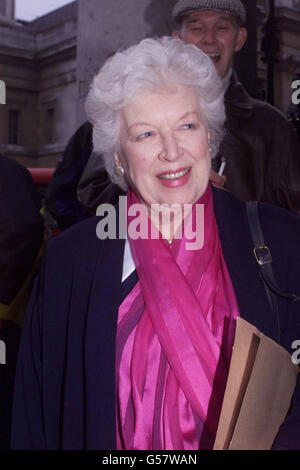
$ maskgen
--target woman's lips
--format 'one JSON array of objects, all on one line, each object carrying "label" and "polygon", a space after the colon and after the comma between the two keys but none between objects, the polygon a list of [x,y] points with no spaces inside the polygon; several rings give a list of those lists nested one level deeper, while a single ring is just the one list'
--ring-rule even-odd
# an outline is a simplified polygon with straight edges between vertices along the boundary
[{"label": "woman's lips", "polygon": [[157,175],[157,177],[164,186],[169,187],[177,187],[182,185],[185,184],[189,177],[191,168],[181,168],[173,172],[167,172]]}]

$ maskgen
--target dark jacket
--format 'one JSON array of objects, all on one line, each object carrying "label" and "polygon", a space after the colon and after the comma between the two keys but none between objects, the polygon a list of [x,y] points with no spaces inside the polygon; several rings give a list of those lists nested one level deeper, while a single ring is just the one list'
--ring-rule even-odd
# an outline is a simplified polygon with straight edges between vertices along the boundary
[{"label": "dark jacket", "polygon": [[[275,108],[264,102],[251,98],[233,73],[229,87],[225,95],[225,103],[227,118],[226,133],[218,155],[213,162],[213,168],[218,172],[222,156],[226,158],[225,174],[227,178],[225,187],[241,200],[256,200],[272,203],[286,209],[296,212],[300,211],[300,146],[293,128],[283,114]],[[90,214],[95,214],[99,203],[115,203],[117,196],[122,193],[119,187],[111,182],[104,167],[102,158],[93,154],[88,162],[92,149],[92,126],[87,121],[70,140],[64,153],[63,160],[58,166],[50,184],[45,205],[62,229],[66,228],[85,217],[87,209]],[[80,203],[77,197],[77,189],[79,197]]]},{"label": "dark jacket", "polygon": [[34,277],[29,275],[34,265],[44,237],[43,219],[40,213],[41,204],[39,195],[29,171],[15,161],[0,155],[0,339],[5,345],[6,356],[4,364],[0,364],[0,449],[9,449],[13,382],[20,335],[20,324],[24,316],[26,307],[32,285],[29,280]]},{"label": "dark jacket", "polygon": [[17,294],[29,271],[33,264],[42,243],[44,234],[43,229],[43,219],[40,213],[41,205],[40,197],[33,180],[28,170],[15,161],[4,156],[0,155],[0,303],[9,305]]},{"label": "dark jacket", "polygon": [[45,207],[56,221],[60,229],[64,230],[76,223],[81,221],[88,217],[89,214],[87,210],[79,201],[77,197],[77,186],[83,173],[92,151],[92,127],[88,121],[80,127],[70,139],[63,154],[62,158],[57,167],[48,187],[45,198]]},{"label": "dark jacket", "polygon": [[227,178],[225,187],[238,198],[245,201],[250,200],[257,200],[271,203],[296,212],[300,211],[300,145],[295,132],[291,124],[281,112],[267,103],[251,98],[233,73],[229,87],[225,95],[226,121],[226,133],[220,148],[219,154],[213,162],[214,169],[218,171],[223,156],[226,161],[225,174]]},{"label": "dark jacket", "polygon": [[[121,285],[124,240],[99,240],[96,236],[96,225],[99,219],[93,217],[67,231],[51,243],[41,276],[37,281],[23,332],[16,377],[13,418],[12,447],[16,449],[116,449],[115,415],[115,344],[118,307],[137,281],[136,271]],[[214,206],[224,255],[236,294],[241,316],[254,325],[268,336],[276,340],[278,332],[276,319],[271,311],[253,254],[253,250],[244,203],[237,200],[226,191],[214,190]],[[274,259],[273,268],[278,282],[285,291],[300,291],[300,218],[273,206],[260,204],[259,209],[266,242],[270,247]],[[300,337],[300,303],[279,299],[281,335],[281,344],[291,353],[295,352],[290,345]],[[276,442],[276,448],[300,449],[299,429],[300,423],[300,383],[294,394],[293,406],[281,429]]]}]

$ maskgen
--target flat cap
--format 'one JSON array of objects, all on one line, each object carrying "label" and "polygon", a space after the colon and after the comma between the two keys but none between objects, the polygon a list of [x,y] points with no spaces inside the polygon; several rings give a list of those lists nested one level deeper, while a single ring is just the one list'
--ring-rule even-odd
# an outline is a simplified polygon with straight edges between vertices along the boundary
[{"label": "flat cap", "polygon": [[213,11],[222,12],[237,17],[240,21],[242,25],[246,22],[246,11],[244,6],[240,0],[179,0],[175,5],[172,14],[172,18],[179,23],[182,19],[182,17],[194,11]]}]

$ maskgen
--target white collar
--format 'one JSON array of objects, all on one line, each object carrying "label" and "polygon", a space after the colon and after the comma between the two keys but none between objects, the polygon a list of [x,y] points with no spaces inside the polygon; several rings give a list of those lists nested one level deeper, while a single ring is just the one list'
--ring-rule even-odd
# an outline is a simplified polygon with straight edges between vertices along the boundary
[{"label": "white collar", "polygon": [[122,279],[122,283],[134,272],[136,268],[132,255],[130,245],[128,238],[126,238],[125,243],[124,251],[123,264]]}]

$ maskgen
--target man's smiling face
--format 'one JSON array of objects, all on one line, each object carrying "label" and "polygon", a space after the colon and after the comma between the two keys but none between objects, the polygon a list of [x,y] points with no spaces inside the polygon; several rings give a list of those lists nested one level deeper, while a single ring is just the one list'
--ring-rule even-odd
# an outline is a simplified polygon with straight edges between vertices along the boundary
[{"label": "man's smiling face", "polygon": [[221,78],[225,77],[232,65],[234,53],[240,50],[243,46],[247,38],[247,32],[245,28],[239,26],[235,17],[223,13],[210,11],[194,11],[184,17],[182,24],[181,29],[173,32],[173,36],[181,38],[186,44],[193,44],[199,48],[208,55],[214,63],[217,71]]}]

